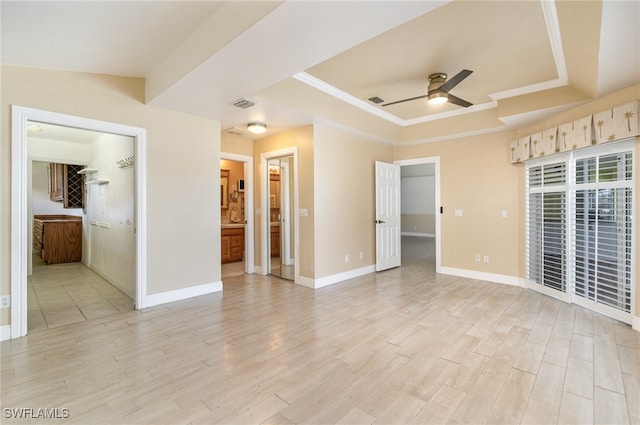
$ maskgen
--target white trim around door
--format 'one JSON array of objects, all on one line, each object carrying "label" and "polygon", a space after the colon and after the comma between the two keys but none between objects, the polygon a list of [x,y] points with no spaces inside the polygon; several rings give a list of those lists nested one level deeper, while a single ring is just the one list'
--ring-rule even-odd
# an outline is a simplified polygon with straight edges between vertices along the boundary
[{"label": "white trim around door", "polygon": [[260,223],[261,223],[260,243],[261,251],[261,262],[260,269],[256,268],[256,273],[266,275],[270,273],[270,269],[269,265],[270,261],[268,245],[269,241],[270,220],[268,192],[267,188],[269,183],[268,174],[268,160],[291,156],[294,158],[293,171],[293,179],[294,185],[293,189],[294,197],[293,213],[294,235],[294,245],[293,249],[294,257],[294,283],[302,285],[299,273],[299,194],[298,190],[299,186],[298,177],[298,147],[292,147],[269,152],[265,152],[260,155],[260,188],[261,192],[260,201],[260,213],[255,215],[261,215]]},{"label": "white trim around door", "polygon": [[136,286],[135,309],[146,308],[147,297],[146,202],[146,129],[25,107],[12,105],[11,111],[12,115],[11,144],[12,153],[11,176],[11,338],[19,338],[27,334],[27,261],[30,250],[28,242],[28,224],[27,184],[28,180],[27,123],[32,121],[78,128],[132,137],[135,141],[135,155],[136,161],[135,174],[136,264]]},{"label": "white trim around door", "polygon": [[440,157],[423,157],[421,158],[403,160],[397,160],[393,163],[402,166],[425,164],[434,164],[435,170],[435,204],[436,208],[435,219],[435,237],[436,259],[436,273],[443,273],[441,262],[441,213],[440,208],[441,208],[440,171]]}]

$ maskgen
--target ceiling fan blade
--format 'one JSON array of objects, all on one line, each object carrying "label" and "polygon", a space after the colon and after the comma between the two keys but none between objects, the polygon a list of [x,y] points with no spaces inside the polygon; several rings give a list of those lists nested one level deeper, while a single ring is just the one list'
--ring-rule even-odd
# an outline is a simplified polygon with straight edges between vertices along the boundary
[{"label": "ceiling fan blade", "polygon": [[426,95],[422,95],[420,96],[414,97],[396,101],[388,103],[382,105],[383,107],[391,105],[409,101],[425,98],[428,96]]},{"label": "ceiling fan blade", "polygon": [[473,104],[465,100],[455,96],[449,93],[448,96],[448,102],[457,105],[464,107],[468,107],[473,105]]},{"label": "ceiling fan blade", "polygon": [[447,92],[457,85],[471,74],[474,71],[464,69],[450,79],[449,79],[436,90],[441,91]]}]

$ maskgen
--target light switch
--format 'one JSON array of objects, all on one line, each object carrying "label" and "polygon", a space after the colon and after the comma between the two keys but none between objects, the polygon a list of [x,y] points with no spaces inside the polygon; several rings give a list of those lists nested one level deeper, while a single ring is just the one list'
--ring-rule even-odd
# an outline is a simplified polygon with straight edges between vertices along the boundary
[{"label": "light switch", "polygon": [[503,218],[507,218],[508,214],[507,210],[502,210],[501,213],[501,217]]},{"label": "light switch", "polygon": [[459,217],[463,216],[463,211],[460,209],[456,209],[454,213],[455,215],[455,216]]}]

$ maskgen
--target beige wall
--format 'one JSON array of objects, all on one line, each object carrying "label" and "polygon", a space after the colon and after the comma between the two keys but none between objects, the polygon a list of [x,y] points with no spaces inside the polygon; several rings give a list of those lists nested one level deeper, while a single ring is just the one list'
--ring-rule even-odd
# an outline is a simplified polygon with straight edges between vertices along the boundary
[{"label": "beige wall", "polygon": [[[220,124],[216,121],[144,105],[144,81],[140,79],[90,74],[2,66],[1,85],[2,132],[0,149],[2,218],[0,224],[0,290],[3,295],[10,293],[10,209],[11,143],[10,108],[11,104],[145,128],[147,132],[147,209],[148,295],[220,281],[220,248],[218,243],[212,244],[211,240],[219,240],[219,209],[217,201],[219,178]],[[8,309],[3,309],[2,324],[8,324]]]},{"label": "beige wall", "polygon": [[[315,277],[320,278],[375,264],[375,161],[392,162],[392,147],[374,143],[363,138],[331,128],[317,125],[314,128],[314,157],[316,173],[315,182],[315,203],[316,207],[314,220],[316,231],[315,252],[316,272]],[[345,255],[349,255],[349,262],[345,262]],[[363,260],[358,257],[363,252]]]},{"label": "beige wall", "polygon": [[221,152],[249,156],[253,156],[253,140],[230,134],[222,132],[221,136],[220,149]]},{"label": "beige wall", "polygon": [[[394,160],[428,157],[440,157],[440,171],[441,201],[444,211],[441,217],[441,266],[491,273],[513,277],[524,275],[524,203],[522,166],[512,165],[508,162],[508,143],[515,138],[515,132],[504,132],[441,142],[394,148]],[[489,263],[475,262],[474,255],[489,256]],[[453,212],[458,209],[462,210],[462,216],[457,218]],[[501,218],[501,210],[507,210],[507,218]]]},{"label": "beige wall", "polygon": [[[314,229],[313,225],[314,209],[314,135],[312,126],[306,126],[261,139],[254,142],[254,202],[255,208],[260,208],[262,195],[260,182],[262,178],[266,178],[266,170],[263,177],[261,170],[261,154],[268,152],[294,147],[298,147],[298,182],[299,208],[308,210],[308,217],[297,217],[299,221],[299,251],[298,264],[300,276],[311,278],[315,277],[314,254]],[[255,226],[255,257],[257,266],[261,266],[261,217],[254,214]]]},{"label": "beige wall", "polygon": [[435,215],[429,214],[401,214],[401,233],[412,233],[435,234]]}]

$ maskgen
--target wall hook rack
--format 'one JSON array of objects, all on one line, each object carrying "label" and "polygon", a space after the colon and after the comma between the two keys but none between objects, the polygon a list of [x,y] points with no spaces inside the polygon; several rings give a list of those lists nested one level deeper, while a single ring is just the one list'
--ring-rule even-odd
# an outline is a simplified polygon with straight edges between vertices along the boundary
[{"label": "wall hook rack", "polygon": [[121,169],[128,168],[134,166],[135,162],[135,158],[134,156],[130,156],[121,160],[116,161],[117,166]]}]

